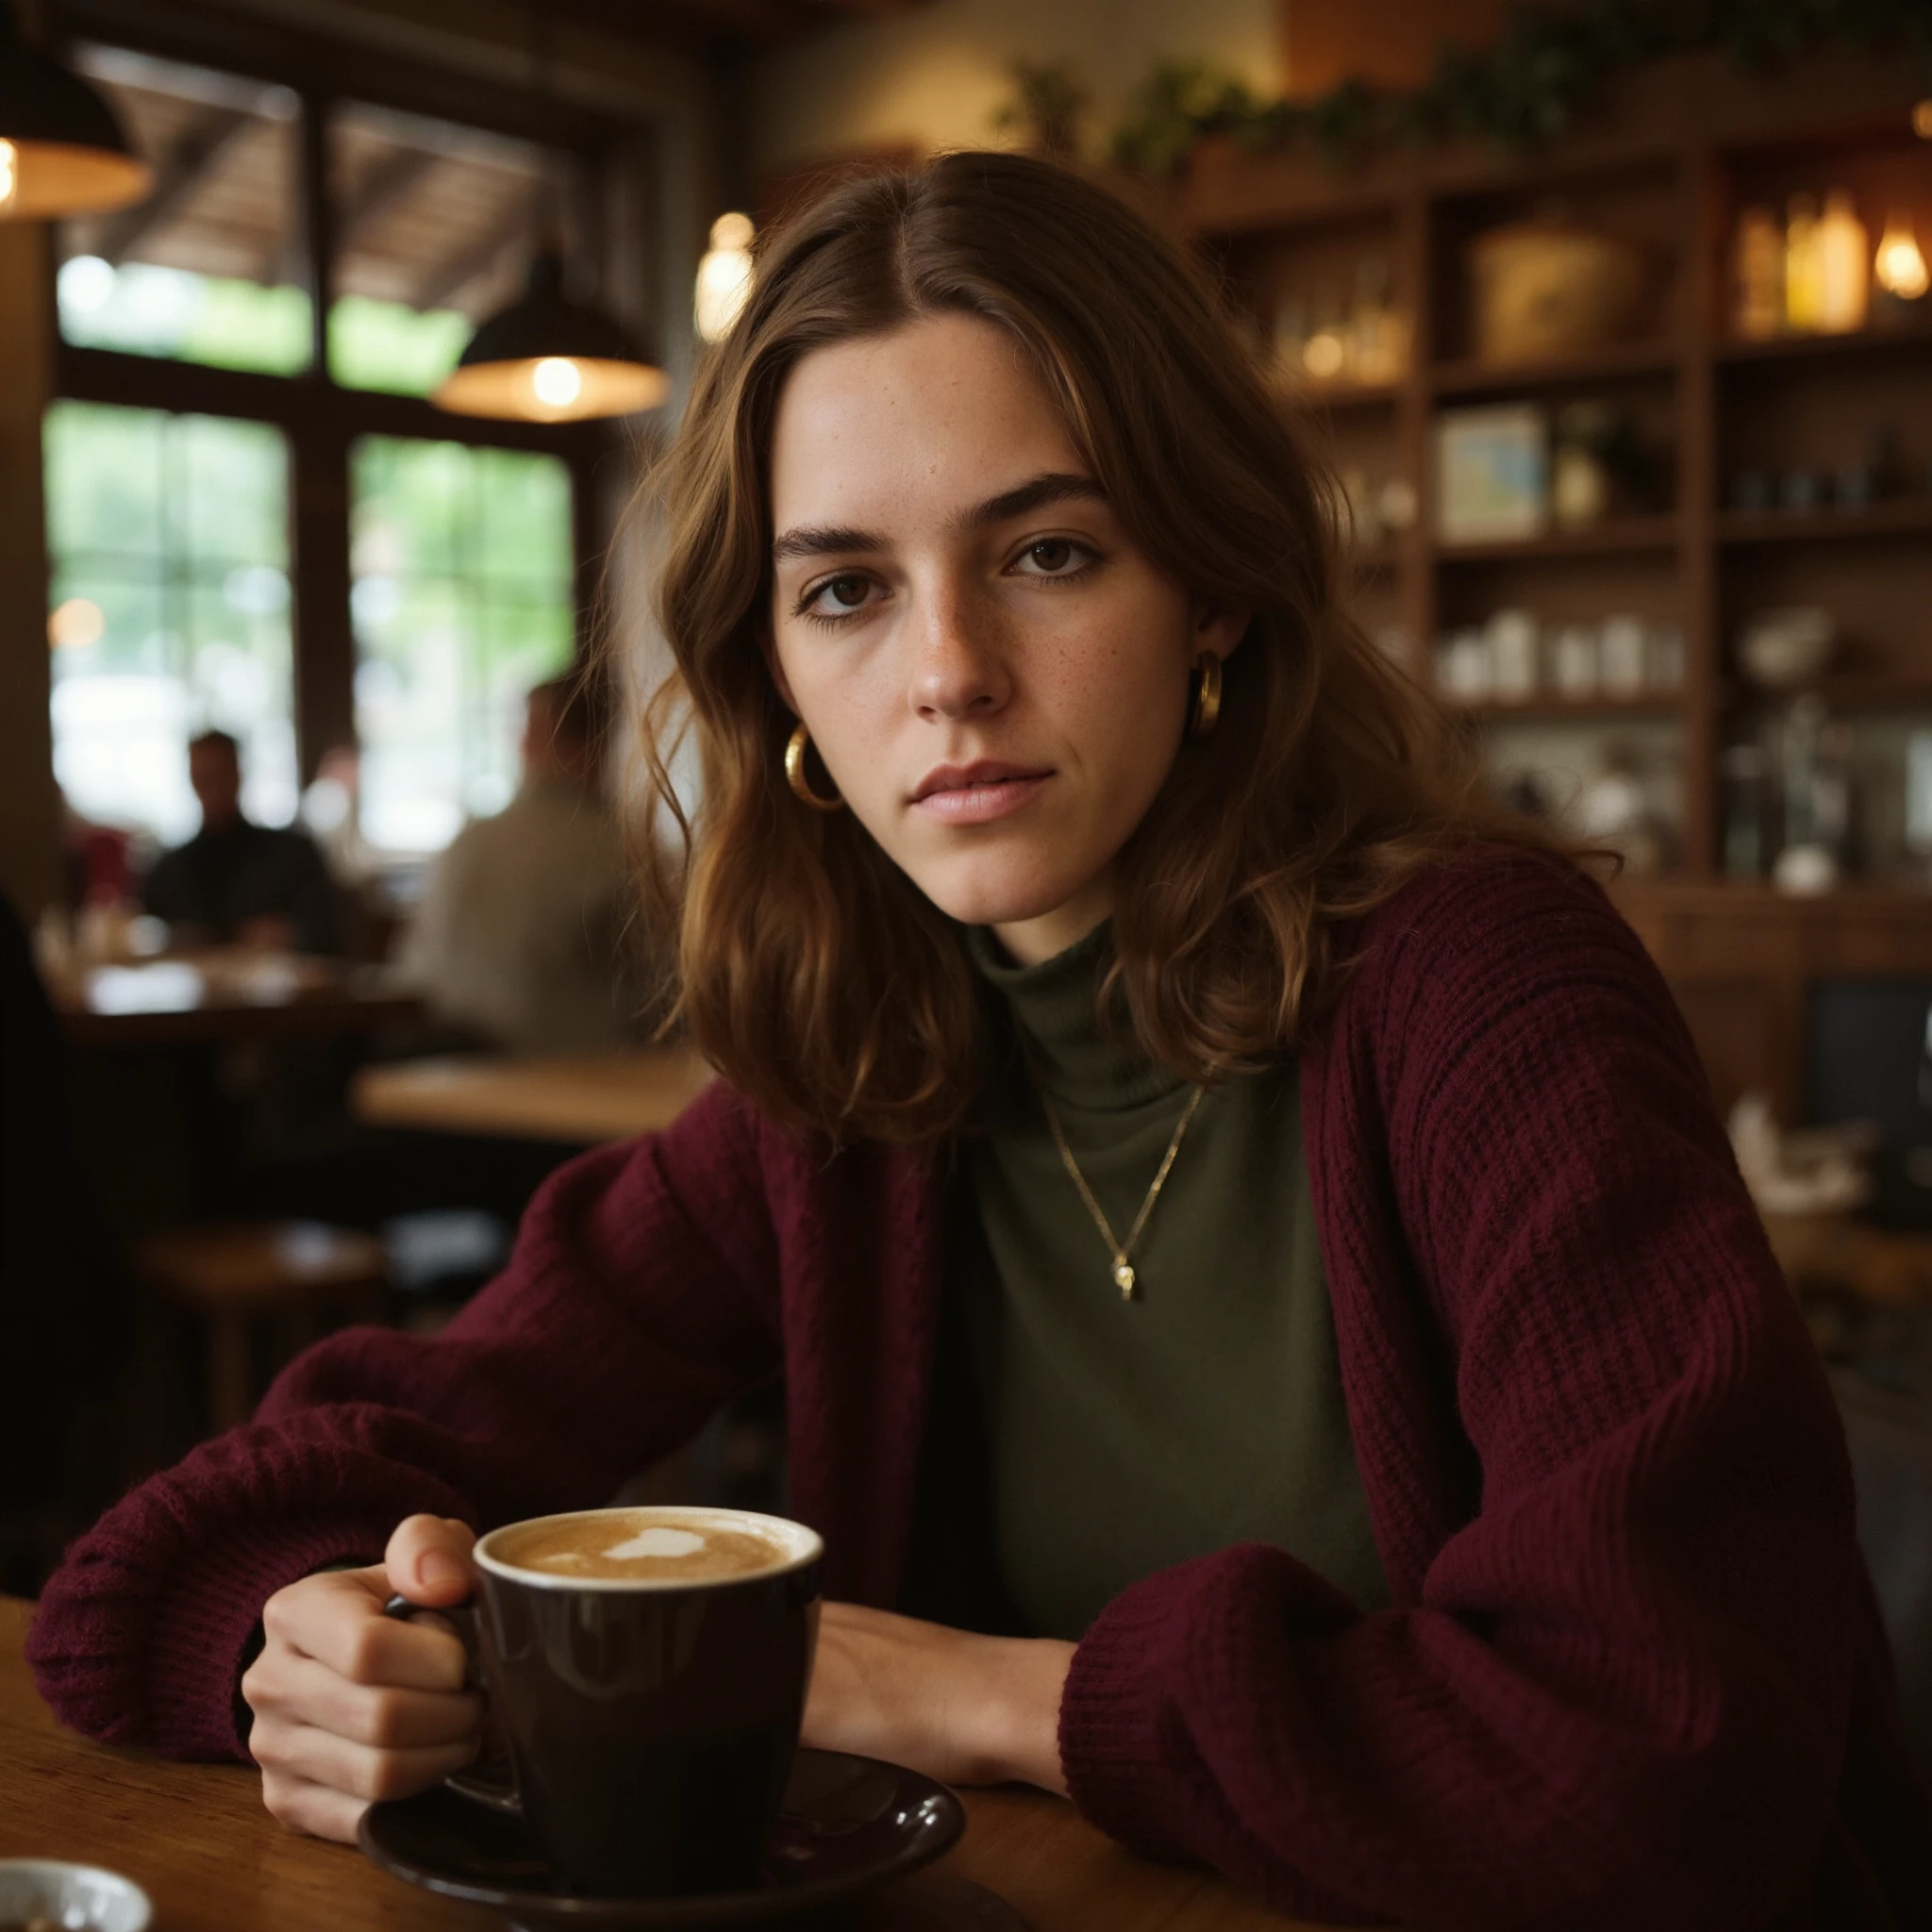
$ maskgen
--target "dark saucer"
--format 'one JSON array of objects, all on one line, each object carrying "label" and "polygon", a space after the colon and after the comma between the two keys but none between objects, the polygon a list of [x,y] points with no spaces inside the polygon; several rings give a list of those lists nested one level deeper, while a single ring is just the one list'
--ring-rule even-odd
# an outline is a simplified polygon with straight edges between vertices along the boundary
[{"label": "dark saucer", "polygon": [[[965,1827],[964,1807],[948,1788],[905,1768],[860,1757],[801,1749],[795,1763],[760,1887],[741,1891],[667,1898],[608,1898],[573,1895],[551,1872],[520,1821],[440,1787],[408,1800],[375,1805],[365,1815],[358,1836],[367,1857],[394,1874],[441,1894],[493,1907],[529,1932],[558,1928],[648,1928],[744,1924],[806,1913],[916,1871],[952,1847]],[[858,1922],[915,1931],[1014,1932],[1023,1922],[980,1888],[937,1877],[880,1895],[881,1911],[864,1910]],[[903,1894],[906,1912],[891,1909]]]}]

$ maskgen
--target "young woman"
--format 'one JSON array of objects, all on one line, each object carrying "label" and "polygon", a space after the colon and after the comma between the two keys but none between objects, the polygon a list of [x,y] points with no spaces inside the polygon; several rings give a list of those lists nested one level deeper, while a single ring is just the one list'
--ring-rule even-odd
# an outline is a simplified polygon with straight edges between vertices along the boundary
[{"label": "young woman", "polygon": [[511,1268],[440,1339],[349,1332],[298,1361],[255,1421],[134,1492],[75,1549],[42,1607],[31,1650],[43,1691],[81,1729],[184,1755],[255,1756],[271,1809],[296,1828],[346,1838],[368,1799],[419,1790],[470,1757],[479,1720],[452,1636],[378,1616],[391,1589],[431,1605],[461,1598],[473,1528],[603,1499],[741,1389],[785,1376],[792,1511],[826,1535],[829,1596],[805,1736],[970,1780],[1030,1779],[1147,1853],[1203,1860],[1306,1915],[1477,1927],[1874,1927],[1926,1923],[1926,1812],[1898,1743],[1885,1646],[1854,1542],[1848,1467],[1833,1409],[1663,986],[1595,885],[1469,792],[1432,704],[1374,652],[1342,610],[1326,482],[1188,259],[1097,188],[1026,159],[967,154],[833,192],[771,244],[746,313],[704,373],[658,490],[670,537],[660,604],[677,671],[658,721],[695,731],[704,786],[681,877],[682,1013],[724,1077],[671,1131],[573,1162],[532,1202]]}]

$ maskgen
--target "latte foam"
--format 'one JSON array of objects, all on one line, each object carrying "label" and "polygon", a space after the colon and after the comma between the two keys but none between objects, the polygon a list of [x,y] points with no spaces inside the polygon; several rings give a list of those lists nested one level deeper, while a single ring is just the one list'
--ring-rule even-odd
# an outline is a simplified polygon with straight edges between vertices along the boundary
[{"label": "latte foam", "polygon": [[705,1515],[656,1508],[590,1512],[577,1516],[548,1519],[502,1532],[491,1541],[490,1555],[503,1566],[563,1579],[697,1583],[756,1574],[792,1562],[795,1550],[741,1519],[709,1520]]}]

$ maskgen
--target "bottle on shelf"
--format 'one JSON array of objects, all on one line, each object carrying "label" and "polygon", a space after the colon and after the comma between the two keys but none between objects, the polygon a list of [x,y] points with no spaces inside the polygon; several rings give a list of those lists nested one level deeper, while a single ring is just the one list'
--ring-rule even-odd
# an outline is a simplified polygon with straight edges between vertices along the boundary
[{"label": "bottle on shelf", "polygon": [[1817,893],[1833,888],[1848,871],[1853,806],[1848,727],[1829,719],[1824,702],[1812,692],[1795,698],[1782,724],[1780,754],[1784,812],[1783,841],[1772,872],[1780,890],[1798,894]]},{"label": "bottle on shelf", "polygon": [[1851,193],[1838,189],[1826,196],[1824,212],[1817,226],[1815,244],[1818,258],[1818,328],[1826,333],[1853,333],[1865,327],[1869,312],[1871,255],[1869,230],[1857,215]]},{"label": "bottle on shelf", "polygon": [[1722,768],[1724,781],[1724,867],[1725,876],[1745,881],[1764,877],[1772,858],[1774,796],[1771,754],[1760,744],[1746,742],[1730,745],[1723,754]]},{"label": "bottle on shelf", "polygon": [[1317,325],[1303,345],[1302,367],[1307,376],[1318,383],[1331,383],[1344,376],[1348,367],[1348,326],[1341,304],[1330,295],[1319,305]]},{"label": "bottle on shelf", "polygon": [[1370,255],[1358,266],[1354,302],[1346,328],[1347,372],[1356,382],[1375,385],[1396,382],[1406,374],[1408,356],[1408,330],[1406,319],[1392,305],[1390,295],[1390,268],[1385,257]]},{"label": "bottle on shelf", "polygon": [[1785,234],[1783,279],[1786,326],[1793,332],[1811,333],[1819,328],[1823,306],[1821,252],[1819,246],[1819,220],[1815,196],[1799,192],[1790,198]]},{"label": "bottle on shelf", "polygon": [[1740,219],[1733,248],[1733,325],[1736,335],[1748,341],[1775,338],[1785,326],[1785,236],[1772,208],[1762,206],[1747,207]]}]

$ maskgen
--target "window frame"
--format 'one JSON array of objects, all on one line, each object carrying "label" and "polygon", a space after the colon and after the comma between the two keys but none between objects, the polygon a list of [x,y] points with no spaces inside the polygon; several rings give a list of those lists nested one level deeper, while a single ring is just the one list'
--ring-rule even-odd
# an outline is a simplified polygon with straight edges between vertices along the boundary
[{"label": "window frame", "polygon": [[[404,58],[370,59],[365,51],[262,19],[204,13],[185,0],[162,11],[144,0],[61,0],[58,26],[65,40],[100,42],[289,88],[296,97],[298,208],[311,306],[310,367],[291,376],[240,371],[66,342],[56,325],[53,398],[249,420],[278,427],[289,450],[290,560],[293,706],[298,783],[308,784],[328,748],[357,741],[354,693],[357,650],[351,612],[351,449],[366,434],[551,455],[564,461],[571,481],[575,652],[581,662],[591,649],[598,580],[609,536],[602,473],[625,459],[623,433],[609,423],[526,424],[458,416],[420,398],[342,387],[329,373],[326,334],[334,280],[334,222],[328,189],[328,131],[337,108],[356,104],[396,108],[539,142],[566,156],[572,209],[606,280],[613,259],[595,218],[615,172],[649,170],[649,126]],[[643,206],[657,208],[650,180],[641,183]]]}]

